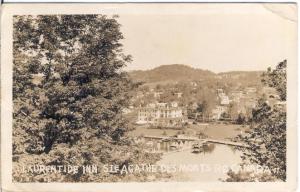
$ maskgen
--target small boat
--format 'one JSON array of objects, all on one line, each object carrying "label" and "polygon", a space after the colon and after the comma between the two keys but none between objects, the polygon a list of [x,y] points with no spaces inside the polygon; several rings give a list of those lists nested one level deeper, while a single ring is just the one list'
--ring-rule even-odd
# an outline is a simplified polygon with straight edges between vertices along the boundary
[{"label": "small boat", "polygon": [[192,153],[199,153],[203,151],[203,150],[202,146],[198,143],[196,143],[192,145]]},{"label": "small boat", "polygon": [[162,141],[164,142],[168,142],[172,139],[168,138],[163,138]]},{"label": "small boat", "polygon": [[208,144],[209,143],[205,142],[201,145],[204,147],[208,147]]},{"label": "small boat", "polygon": [[171,145],[170,146],[170,150],[177,150],[178,148],[178,146],[173,144]]}]

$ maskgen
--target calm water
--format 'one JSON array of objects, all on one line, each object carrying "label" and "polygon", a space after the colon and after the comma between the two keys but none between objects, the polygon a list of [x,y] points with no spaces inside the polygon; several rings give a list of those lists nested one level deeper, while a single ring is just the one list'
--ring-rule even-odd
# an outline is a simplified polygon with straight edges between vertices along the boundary
[{"label": "calm water", "polygon": [[[205,150],[205,152],[197,153],[192,153],[192,149],[186,149],[182,151],[178,151],[168,152],[164,154],[162,158],[157,164],[169,166],[170,165],[177,167],[176,171],[173,172],[173,175],[175,175],[175,179],[179,181],[219,181],[219,179],[225,179],[227,175],[226,173],[229,168],[230,167],[236,171],[239,167],[239,163],[241,163],[241,157],[240,159],[241,152],[233,148],[233,147],[220,144],[210,144]],[[178,167],[188,167],[191,169],[178,169]]]}]

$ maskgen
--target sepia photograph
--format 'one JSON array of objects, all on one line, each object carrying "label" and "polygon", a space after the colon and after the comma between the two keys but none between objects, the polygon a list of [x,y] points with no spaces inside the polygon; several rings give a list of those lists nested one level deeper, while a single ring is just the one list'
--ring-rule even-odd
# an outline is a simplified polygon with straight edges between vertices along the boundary
[{"label": "sepia photograph", "polygon": [[[2,116],[2,134],[4,125],[11,130],[9,148],[2,153],[9,153],[11,178],[12,183],[143,183],[169,182],[266,183],[285,183],[296,176],[290,173],[288,162],[295,150],[293,138],[296,131],[295,111],[296,91],[297,5],[293,3],[189,3],[135,4],[102,4],[97,11],[87,11],[75,6],[65,13],[54,7],[49,12],[33,11],[21,11],[22,7],[10,12],[4,8],[10,17],[10,30],[11,66],[6,72],[2,62]],[[11,93],[3,93],[3,85],[10,86]],[[11,105],[11,111],[4,109],[3,104]],[[4,80],[7,74],[11,74],[11,81]],[[290,154],[288,144],[290,139],[292,143]],[[11,124],[3,124],[10,119]]]}]

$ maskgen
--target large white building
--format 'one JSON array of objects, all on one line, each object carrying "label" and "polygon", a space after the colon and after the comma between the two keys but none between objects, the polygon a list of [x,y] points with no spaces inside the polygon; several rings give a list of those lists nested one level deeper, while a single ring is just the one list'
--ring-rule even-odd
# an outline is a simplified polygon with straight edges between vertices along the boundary
[{"label": "large white building", "polygon": [[229,105],[230,101],[228,96],[227,96],[223,90],[224,89],[217,89],[217,93],[219,101],[220,101],[220,105]]},{"label": "large white building", "polygon": [[227,95],[225,93],[223,89],[217,89],[217,94],[219,102],[217,106],[216,104],[216,107],[212,110],[212,114],[211,118],[214,120],[219,120],[222,116],[222,114],[228,111],[228,107],[231,101]]},{"label": "large white building", "polygon": [[168,127],[181,127],[184,122],[186,122],[186,117],[184,109],[181,107],[179,107],[177,102],[173,102],[169,103],[153,103],[149,104],[145,107],[140,107],[138,110],[138,118],[136,123],[139,124],[150,124],[155,126]]}]

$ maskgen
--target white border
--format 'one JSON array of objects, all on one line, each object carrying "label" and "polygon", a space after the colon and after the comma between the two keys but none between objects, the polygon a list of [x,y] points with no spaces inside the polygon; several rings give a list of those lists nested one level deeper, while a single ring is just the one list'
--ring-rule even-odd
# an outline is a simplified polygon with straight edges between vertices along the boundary
[{"label": "white border", "polygon": [[[12,121],[12,14],[39,14],[92,13],[100,13],[104,10],[110,11],[115,10],[123,12],[139,14],[140,11],[134,12],[138,9],[133,9],[133,6],[139,6],[139,9],[146,5],[142,3],[136,4],[131,3],[121,4],[112,4],[22,4],[9,4],[3,5],[3,10],[1,21],[2,26],[1,31],[1,108],[1,164],[2,170],[1,175],[2,189],[5,191],[93,191],[177,191],[243,191],[296,191],[296,169],[297,165],[296,160],[296,125],[297,111],[296,107],[297,99],[297,64],[296,60],[289,63],[288,70],[288,100],[287,104],[288,110],[288,155],[288,182],[247,183],[249,182],[239,183],[202,182],[175,182],[123,183],[36,183],[16,184],[12,183],[11,167],[12,167],[11,157]],[[182,4],[178,5],[172,4],[180,10]],[[297,44],[293,49],[296,56]],[[188,4],[193,7],[192,3]]]}]

